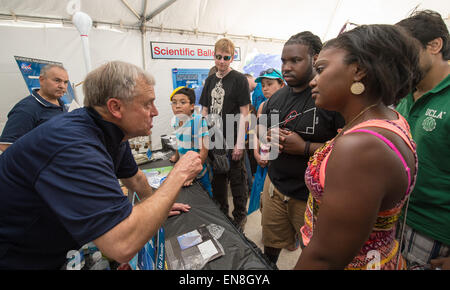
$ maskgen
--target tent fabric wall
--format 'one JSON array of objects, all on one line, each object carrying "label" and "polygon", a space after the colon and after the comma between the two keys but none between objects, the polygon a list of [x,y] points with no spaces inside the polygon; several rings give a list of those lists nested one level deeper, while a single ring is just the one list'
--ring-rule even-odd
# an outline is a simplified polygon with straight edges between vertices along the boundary
[{"label": "tent fabric wall", "polygon": [[[0,86],[3,92],[0,102],[0,130],[2,130],[7,118],[7,112],[21,99],[26,97],[29,93],[13,56],[21,56],[40,59],[62,62],[68,71],[71,83],[81,82],[84,78],[86,73],[83,61],[83,54],[79,35],[75,28],[71,27],[65,28],[42,28],[10,27],[0,26],[0,34],[5,41],[0,47]],[[140,66],[142,63],[141,56],[140,33],[136,32],[127,33],[97,30],[92,30],[90,36],[90,46],[93,68],[109,60],[123,60]],[[76,94],[82,94],[81,86],[76,89]],[[139,53],[129,53],[134,50],[139,50]]]},{"label": "tent fabric wall", "polygon": [[[6,121],[6,115],[15,103],[29,94],[26,86],[19,69],[14,59],[14,56],[22,56],[55,61],[59,61],[67,66],[68,59],[78,59],[78,61],[83,59],[82,52],[78,47],[79,45],[71,40],[78,35],[74,29],[37,28],[17,27],[10,27],[0,26],[0,34],[4,40],[0,48],[0,84],[3,93],[0,99],[0,125],[1,129]],[[77,70],[84,69],[81,65]]]}]

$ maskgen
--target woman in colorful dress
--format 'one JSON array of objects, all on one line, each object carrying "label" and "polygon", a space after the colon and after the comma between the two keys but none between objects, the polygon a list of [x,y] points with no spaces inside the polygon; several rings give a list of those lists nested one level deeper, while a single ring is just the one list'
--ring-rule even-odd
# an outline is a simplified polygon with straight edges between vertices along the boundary
[{"label": "woman in colorful dress", "polygon": [[387,107],[397,102],[414,88],[419,77],[418,62],[418,48],[415,42],[400,28],[389,25],[364,25],[342,34],[326,43],[314,64],[317,74],[310,84],[317,107],[340,112],[347,123],[336,137],[317,150],[309,162],[305,177],[310,194],[305,215],[305,225],[301,230],[305,247],[296,265],[296,269],[402,269],[406,266],[399,252],[399,242],[396,238],[396,227],[404,221],[399,218],[414,186],[417,170],[417,155],[407,122],[395,111]]}]

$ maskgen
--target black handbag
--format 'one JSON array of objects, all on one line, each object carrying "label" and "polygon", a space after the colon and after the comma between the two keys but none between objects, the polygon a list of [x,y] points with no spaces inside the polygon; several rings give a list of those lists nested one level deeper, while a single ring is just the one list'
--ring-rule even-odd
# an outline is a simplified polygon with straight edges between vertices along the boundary
[{"label": "black handbag", "polygon": [[[224,133],[220,133],[221,136],[215,136],[221,138],[223,142],[223,148],[225,149],[214,148],[209,150],[208,155],[213,173],[214,174],[227,174],[230,170],[230,163],[228,154],[228,150],[226,148],[225,139],[223,135],[222,134]],[[208,128],[211,129],[212,125],[208,122]],[[222,112],[221,111],[220,116],[222,116]]]},{"label": "black handbag", "polygon": [[230,164],[228,151],[226,148],[225,139],[222,137],[218,137],[223,140],[223,149],[215,148],[210,149],[208,153],[213,173],[220,174],[225,174],[229,172],[230,168]]},{"label": "black handbag", "polygon": [[230,163],[228,155],[226,150],[224,149],[214,149],[210,150],[209,154],[211,161],[211,165],[213,172],[213,173],[220,174],[225,174],[229,172],[230,168]]}]

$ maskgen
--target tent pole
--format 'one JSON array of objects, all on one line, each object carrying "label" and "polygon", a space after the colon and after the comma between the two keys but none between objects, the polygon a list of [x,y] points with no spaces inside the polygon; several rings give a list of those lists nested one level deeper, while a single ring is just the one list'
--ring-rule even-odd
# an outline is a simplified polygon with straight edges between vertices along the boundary
[{"label": "tent pole", "polygon": [[148,6],[148,0],[145,0],[144,9],[143,13],[140,19],[141,19],[141,35],[142,49],[143,69],[146,70],[147,70],[147,65],[146,48],[146,44],[147,40],[146,35],[146,23],[145,16],[147,12]]},{"label": "tent pole", "polygon": [[141,38],[142,46],[143,65],[143,69],[146,70],[146,47],[145,49],[146,41],[146,25],[145,27],[146,20],[145,16],[148,5],[148,0],[145,0],[145,6],[144,11],[142,16],[138,14],[136,10],[129,4],[127,0],[121,0],[121,1],[140,21]]},{"label": "tent pole", "polygon": [[[334,10],[331,17],[330,18],[328,22],[327,29],[326,27],[326,32],[324,34],[321,39],[326,39],[326,37],[330,29],[332,23],[334,19],[339,6],[340,6],[341,2],[341,0],[338,0],[336,3]],[[333,37],[335,37],[334,35]]]},{"label": "tent pole", "polygon": [[135,9],[131,7],[129,3],[125,0],[121,0],[121,1],[135,16],[139,19],[141,19],[141,16],[137,13]]},{"label": "tent pole", "polygon": [[143,69],[146,70],[147,70],[146,46],[146,27],[144,23],[141,26],[141,37],[142,47],[143,65]]},{"label": "tent pole", "polygon": [[[151,14],[146,17],[145,16],[148,5],[148,0],[146,0],[145,3],[144,13],[142,17],[140,18],[141,20],[142,47],[143,61],[143,67],[145,71],[147,67],[146,54],[146,23],[171,5],[177,1],[178,0],[169,0],[161,5],[157,8]],[[124,4],[128,6],[126,2],[126,0],[121,0],[125,3]]]},{"label": "tent pole", "polygon": [[177,1],[178,0],[168,0],[168,1],[162,4],[157,8],[149,15],[145,18],[145,22],[147,22],[153,18],[164,10]]},{"label": "tent pole", "polygon": [[[71,19],[67,18],[57,18],[48,16],[44,17],[25,15],[16,15],[17,21],[28,21],[36,23],[54,23],[61,24],[64,26],[68,26],[72,25]],[[223,36],[224,33],[211,32],[195,30],[191,30],[171,28],[164,28],[164,32],[168,33],[181,34],[185,33],[186,34],[198,36],[199,35],[203,36],[212,37]],[[115,28],[124,30],[140,30],[140,25],[117,23],[102,21],[93,21],[93,27],[106,26],[109,28]],[[252,36],[254,41],[263,42],[267,42],[284,44],[288,39],[271,38],[260,36]],[[231,38],[243,40],[248,40],[248,34],[244,35],[238,34],[226,34]],[[0,22],[3,20],[9,20],[7,21],[15,20],[11,14],[5,14],[0,12]],[[162,28],[159,26],[152,26],[146,25],[147,32],[149,30],[158,32]]]}]

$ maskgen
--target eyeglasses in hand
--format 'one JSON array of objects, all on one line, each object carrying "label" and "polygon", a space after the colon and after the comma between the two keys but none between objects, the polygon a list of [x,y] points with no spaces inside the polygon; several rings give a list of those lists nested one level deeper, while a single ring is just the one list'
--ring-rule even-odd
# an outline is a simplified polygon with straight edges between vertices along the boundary
[{"label": "eyeglasses in hand", "polygon": [[269,68],[269,69],[262,71],[259,76],[262,76],[266,74],[272,74],[274,72],[279,76],[280,76],[281,79],[282,77],[282,76],[277,70],[273,68]]}]

